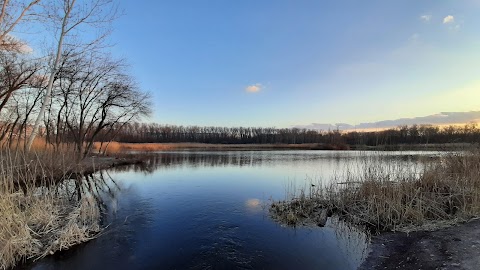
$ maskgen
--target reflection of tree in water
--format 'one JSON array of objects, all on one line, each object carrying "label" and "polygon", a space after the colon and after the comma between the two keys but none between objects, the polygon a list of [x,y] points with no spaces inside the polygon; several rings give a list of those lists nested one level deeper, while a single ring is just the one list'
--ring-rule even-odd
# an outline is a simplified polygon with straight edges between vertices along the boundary
[{"label": "reflection of tree in water", "polygon": [[377,164],[382,167],[408,163],[415,164],[422,160],[422,158],[414,155],[402,154],[380,154],[376,152],[343,152],[335,151],[327,152],[321,151],[304,153],[306,152],[284,151],[280,152],[274,151],[237,151],[211,152],[180,151],[176,152],[166,152],[153,154],[143,157],[143,163],[122,166],[111,169],[112,171],[121,172],[126,172],[126,171],[149,174],[160,168],[168,169],[183,168],[224,167],[260,167],[265,165],[284,166],[294,167],[299,164],[303,165],[307,163],[315,165],[319,162],[337,167],[344,164],[354,165],[363,170],[366,164],[370,165]]},{"label": "reflection of tree in water", "polygon": [[143,163],[118,167],[111,169],[118,172],[129,171],[151,173],[157,169],[162,168],[172,168],[187,167],[191,168],[214,167],[225,167],[229,166],[242,167],[247,167],[260,166],[274,162],[283,161],[287,161],[292,162],[305,160],[305,156],[299,155],[279,155],[272,152],[249,152],[244,152],[174,152],[160,153],[146,157]]},{"label": "reflection of tree in water", "polygon": [[[105,213],[106,208],[111,208],[111,203],[115,202],[121,190],[121,188],[117,182],[111,177],[107,171],[101,171],[94,174],[90,174],[82,176],[77,175],[75,178],[64,180],[44,188],[55,188],[55,193],[61,195],[70,202],[75,201],[81,201],[84,197],[89,201],[95,202],[96,206],[100,212],[98,213]],[[109,207],[106,203],[110,203]]]},{"label": "reflection of tree in water", "polygon": [[162,168],[172,168],[187,167],[191,168],[212,167],[222,167],[233,166],[244,167],[259,166],[268,161],[266,160],[264,155],[260,155],[251,153],[209,153],[187,152],[177,152],[173,153],[162,153],[149,156],[145,158],[143,163],[124,166],[114,168],[111,170],[119,172],[128,171],[151,173],[157,169]]},{"label": "reflection of tree in water", "polygon": [[371,236],[368,231],[356,226],[349,223],[343,221],[335,217],[329,219],[328,227],[333,227],[337,241],[337,244],[352,265],[352,269],[359,267],[368,254],[368,250]]},{"label": "reflection of tree in water", "polygon": [[143,199],[134,189],[125,187],[122,182],[115,179],[106,171],[102,171],[89,175],[80,178],[63,181],[56,186],[58,192],[75,202],[79,198],[88,198],[101,213],[101,224],[104,229],[97,238],[89,242],[85,246],[68,250],[59,256],[50,256],[42,260],[41,264],[47,269],[88,269],[90,265],[104,265],[105,258],[110,258],[109,267],[113,269],[125,268],[125,265],[131,265],[138,250],[137,245],[141,240],[141,228],[150,225],[153,219],[154,208],[149,201]]},{"label": "reflection of tree in water", "polygon": [[107,206],[106,207],[106,202],[109,201],[111,206],[113,205],[112,202],[116,202],[118,196],[121,191],[121,188],[115,180],[111,177],[107,171],[101,171],[95,174],[88,175],[82,180],[82,184],[80,186],[84,193],[88,193],[97,200],[98,204],[105,210]]}]

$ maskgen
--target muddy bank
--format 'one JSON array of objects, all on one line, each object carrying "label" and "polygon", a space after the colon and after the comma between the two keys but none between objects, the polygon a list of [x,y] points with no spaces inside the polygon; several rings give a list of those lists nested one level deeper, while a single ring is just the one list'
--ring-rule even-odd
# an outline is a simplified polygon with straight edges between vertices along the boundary
[{"label": "muddy bank", "polygon": [[420,231],[408,233],[383,233],[372,238],[371,251],[369,255],[360,268],[361,270],[374,269],[463,269],[470,270],[479,269],[480,265],[480,220],[477,219],[470,222],[447,228],[434,231]]}]

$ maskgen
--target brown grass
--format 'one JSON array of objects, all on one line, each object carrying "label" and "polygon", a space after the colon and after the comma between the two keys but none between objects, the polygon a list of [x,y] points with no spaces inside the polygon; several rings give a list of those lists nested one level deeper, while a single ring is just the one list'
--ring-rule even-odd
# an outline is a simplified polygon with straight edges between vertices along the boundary
[{"label": "brown grass", "polygon": [[100,231],[99,223],[100,215],[99,205],[91,196],[72,196],[76,189],[75,180],[65,181],[61,183],[43,183],[39,186],[37,182],[39,174],[47,175],[52,173],[52,167],[62,171],[62,166],[68,166],[68,162],[62,161],[62,156],[44,153],[29,155],[19,152],[4,150],[0,152],[0,211],[1,215],[0,224],[0,269],[8,269],[23,260],[40,258],[60,250],[67,249],[73,245],[87,241]]},{"label": "brown grass", "polygon": [[298,195],[294,195],[284,201],[271,203],[271,212],[273,217],[284,223],[294,226],[316,218],[319,212],[324,209],[331,215],[337,215],[353,223],[365,225],[373,231],[433,229],[442,226],[446,226],[480,216],[480,149],[471,152],[459,154],[449,154],[427,165],[419,170],[413,171],[406,168],[398,167],[395,172],[382,166],[367,164],[360,173],[348,171],[342,176],[325,185],[319,184],[300,190]]},{"label": "brown grass", "polygon": [[[47,142],[45,138],[38,135],[34,140],[31,147],[31,151],[38,152],[42,152],[47,151],[51,152],[60,150],[66,152],[73,150],[73,146],[71,144],[61,143],[57,146]],[[11,150],[21,150],[25,149],[26,142],[22,137],[22,139],[10,141],[6,140],[0,141],[0,145],[4,148],[8,148]]]},{"label": "brown grass", "polygon": [[318,150],[322,149],[329,150],[346,150],[345,146],[329,145],[312,143],[314,144],[217,144],[195,143],[121,143],[117,142],[103,143],[102,148],[100,143],[98,142],[94,144],[94,150],[101,152],[105,151],[106,147],[106,153],[114,154],[132,151],[141,152],[147,152],[162,151],[186,149],[193,150],[275,150],[286,149],[309,150]]}]

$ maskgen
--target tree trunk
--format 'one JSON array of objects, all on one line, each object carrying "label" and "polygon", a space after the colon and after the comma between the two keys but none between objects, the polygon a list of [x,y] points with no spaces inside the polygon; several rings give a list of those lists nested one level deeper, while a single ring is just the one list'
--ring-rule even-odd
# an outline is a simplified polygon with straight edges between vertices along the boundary
[{"label": "tree trunk", "polygon": [[54,65],[51,72],[43,103],[40,110],[35,122],[32,132],[29,137],[28,142],[26,146],[26,150],[30,151],[31,147],[39,129],[39,126],[43,119],[43,116],[50,100],[52,90],[55,77],[58,71],[58,67],[61,59],[62,53],[63,42],[64,38],[67,33],[67,29],[66,29],[69,17],[75,3],[75,0],[68,6],[68,8],[62,22],[62,26],[59,39],[57,46],[57,51],[56,53]]}]

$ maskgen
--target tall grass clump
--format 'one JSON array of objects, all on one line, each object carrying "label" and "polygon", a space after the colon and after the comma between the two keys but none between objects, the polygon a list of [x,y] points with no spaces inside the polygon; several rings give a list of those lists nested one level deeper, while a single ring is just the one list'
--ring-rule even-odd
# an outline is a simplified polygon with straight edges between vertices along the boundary
[{"label": "tall grass clump", "polygon": [[59,171],[67,171],[71,165],[60,154],[46,153],[28,154],[18,151],[0,150],[0,269],[8,269],[23,261],[31,259],[37,259],[61,250],[67,249],[73,245],[87,241],[100,231],[100,212],[98,204],[91,196],[78,196],[78,180],[68,180],[60,181],[52,176],[57,176]]},{"label": "tall grass clump", "polygon": [[374,231],[433,229],[464,221],[480,216],[480,150],[476,150],[459,153],[449,153],[412,169],[412,165],[407,163],[394,163],[386,161],[382,163],[365,161],[357,170],[348,169],[340,176],[326,184],[316,184],[303,189],[297,194],[284,201],[272,203],[270,210],[274,218],[290,225],[295,225],[317,219],[320,212],[329,215],[336,215],[353,223],[364,225]]}]

